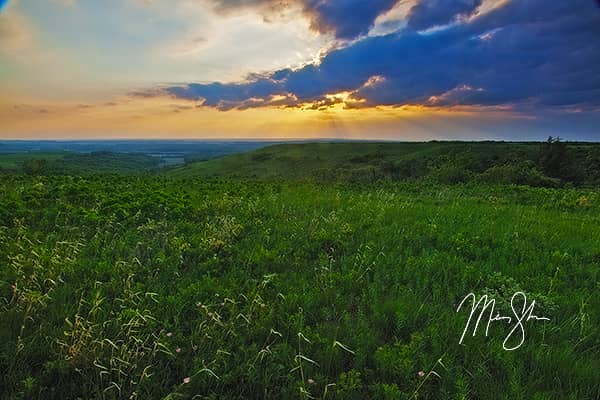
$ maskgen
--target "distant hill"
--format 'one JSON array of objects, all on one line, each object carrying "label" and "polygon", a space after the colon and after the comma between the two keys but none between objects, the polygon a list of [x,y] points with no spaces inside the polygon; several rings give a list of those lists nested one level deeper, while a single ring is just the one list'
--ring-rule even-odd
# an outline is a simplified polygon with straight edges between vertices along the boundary
[{"label": "distant hill", "polygon": [[124,153],[107,151],[81,152],[38,152],[0,153],[0,172],[39,175],[83,175],[109,173],[128,174],[158,174],[176,179],[199,178],[273,180],[310,180],[367,184],[384,181],[425,181],[446,184],[472,182],[494,184],[512,184],[549,187],[569,185],[584,186],[600,186],[600,144],[582,143],[566,143],[553,140],[542,143],[480,142],[428,142],[424,143],[374,142],[331,142],[278,144],[249,151],[217,157],[214,152],[186,154],[184,158],[188,163],[170,168],[167,159],[156,153]]},{"label": "distant hill", "polygon": [[114,153],[101,151],[102,152],[82,153],[59,152],[51,153],[34,152],[28,153],[0,153],[0,171],[8,173],[24,173],[32,175],[86,175],[100,173],[141,174],[159,169],[160,158],[141,154]]},{"label": "distant hill", "polygon": [[367,183],[382,180],[392,181],[426,179],[449,184],[471,181],[505,184],[523,184],[537,186],[555,186],[567,183],[582,185],[596,185],[600,183],[600,145],[584,143],[448,142],[408,143],[383,143],[343,142],[333,143],[280,144],[245,153],[230,155],[210,160],[191,163],[165,171],[166,175],[178,178],[202,177],[207,178],[247,178],[264,180],[281,179],[302,179],[339,180]]},{"label": "distant hill", "polygon": [[[276,143],[272,141],[247,141],[208,140],[137,140],[18,140],[0,141],[0,168],[18,169],[24,160],[41,159],[48,161],[55,160],[69,154],[80,154],[81,157],[74,156],[74,164],[77,164],[78,160],[88,158],[99,159],[93,154],[121,154],[112,158],[105,159],[106,163],[97,165],[101,171],[108,169],[119,170],[123,172],[140,172],[140,170],[130,170],[126,165],[125,169],[120,168],[126,158],[135,159],[139,162],[144,158],[136,156],[151,156],[158,159],[160,167],[176,165],[199,160],[205,160],[225,155],[252,150]],[[110,166],[114,161],[118,164],[114,168]],[[136,167],[132,163],[130,167]]]},{"label": "distant hill", "polygon": [[92,140],[76,141],[27,140],[23,141],[0,141],[0,171],[11,173],[24,172],[34,174],[70,174],[75,175],[95,173],[113,173],[138,174],[156,170],[160,167],[170,166],[200,160],[205,160],[233,153],[253,150],[276,142],[269,141],[226,141],[204,140]]}]

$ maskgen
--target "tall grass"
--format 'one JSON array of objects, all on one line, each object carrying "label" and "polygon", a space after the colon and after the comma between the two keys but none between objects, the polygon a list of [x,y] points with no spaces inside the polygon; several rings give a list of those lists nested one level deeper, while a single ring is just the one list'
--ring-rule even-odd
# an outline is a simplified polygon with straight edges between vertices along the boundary
[{"label": "tall grass", "polygon": [[[367,188],[344,184],[242,182],[163,179],[159,177],[30,177],[0,176],[0,397],[8,399],[124,398],[209,399],[285,398],[350,399],[378,398],[593,399],[600,397],[599,271],[600,267],[600,199],[594,190],[538,189],[516,186],[390,184]],[[501,344],[509,329],[496,324],[487,338],[481,334],[458,343],[467,316],[456,312],[456,306],[467,292],[494,295],[505,309],[510,295],[520,289],[537,302],[537,312],[552,321],[528,326],[525,344],[515,352],[504,352]]]}]

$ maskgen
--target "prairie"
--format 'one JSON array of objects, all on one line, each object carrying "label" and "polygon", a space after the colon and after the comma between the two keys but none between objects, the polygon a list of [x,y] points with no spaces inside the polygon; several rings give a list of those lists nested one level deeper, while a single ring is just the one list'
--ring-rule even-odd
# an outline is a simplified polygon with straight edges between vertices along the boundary
[{"label": "prairie", "polygon": [[[253,398],[420,399],[462,398],[469,399],[592,399],[600,397],[600,297],[600,198],[591,172],[584,170],[578,182],[546,175],[538,159],[540,145],[478,144],[468,152],[462,145],[433,144],[406,149],[358,144],[276,146],[151,173],[53,173],[27,174],[11,171],[0,175],[0,397],[8,399],[52,399],[83,398],[244,399]],[[536,313],[551,320],[526,324],[524,345],[511,352],[501,348],[511,326],[495,323],[487,337],[482,330],[458,344],[469,313],[457,312],[458,303],[470,292],[496,298],[498,310],[510,314],[509,298],[519,290],[535,301]],[[514,184],[516,163],[527,163],[535,172],[536,185]],[[401,177],[405,160],[426,161],[422,176]],[[443,170],[458,162],[464,179],[449,179]],[[494,182],[485,171],[505,165],[503,179]],[[577,166],[593,165],[593,147],[583,149],[587,162],[576,162]]]}]

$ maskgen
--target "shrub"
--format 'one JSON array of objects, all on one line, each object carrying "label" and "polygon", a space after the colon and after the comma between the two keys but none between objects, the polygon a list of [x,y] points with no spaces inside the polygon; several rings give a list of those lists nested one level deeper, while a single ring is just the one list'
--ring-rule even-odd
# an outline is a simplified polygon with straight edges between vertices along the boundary
[{"label": "shrub", "polygon": [[431,170],[429,177],[435,182],[443,184],[454,184],[463,183],[468,181],[472,179],[472,173],[461,166],[453,164],[449,162]]},{"label": "shrub", "polygon": [[45,159],[30,159],[32,160],[27,160],[23,162],[23,166],[22,167],[24,172],[29,175],[41,175],[46,172],[48,163]]},{"label": "shrub", "polygon": [[527,185],[539,187],[555,187],[559,185],[559,180],[547,177],[540,172],[532,161],[521,161],[523,162],[510,163],[494,166],[488,169],[478,177],[481,182],[493,184],[508,184]]}]

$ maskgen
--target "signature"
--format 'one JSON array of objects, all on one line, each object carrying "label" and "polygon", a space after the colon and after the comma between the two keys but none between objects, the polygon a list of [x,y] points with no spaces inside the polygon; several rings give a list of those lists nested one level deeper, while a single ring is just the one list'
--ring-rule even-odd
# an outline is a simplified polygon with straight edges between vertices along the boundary
[{"label": "signature", "polygon": [[[462,344],[464,338],[470,327],[472,327],[472,336],[476,336],[480,323],[485,315],[487,320],[485,328],[485,336],[488,336],[490,325],[494,322],[502,321],[510,325],[514,324],[502,344],[504,350],[511,351],[518,349],[525,342],[525,323],[531,321],[549,321],[550,319],[546,317],[541,317],[534,314],[535,302],[527,303],[527,297],[524,292],[518,291],[513,294],[510,301],[513,316],[504,316],[495,311],[496,300],[485,295],[481,296],[478,300],[474,293],[467,294],[460,303],[457,309],[457,314],[468,300],[472,300],[470,313],[461,337],[458,343]],[[522,307],[518,307],[519,299],[522,299]],[[517,342],[510,347],[509,343]],[[490,313],[486,316],[486,311]]]}]

